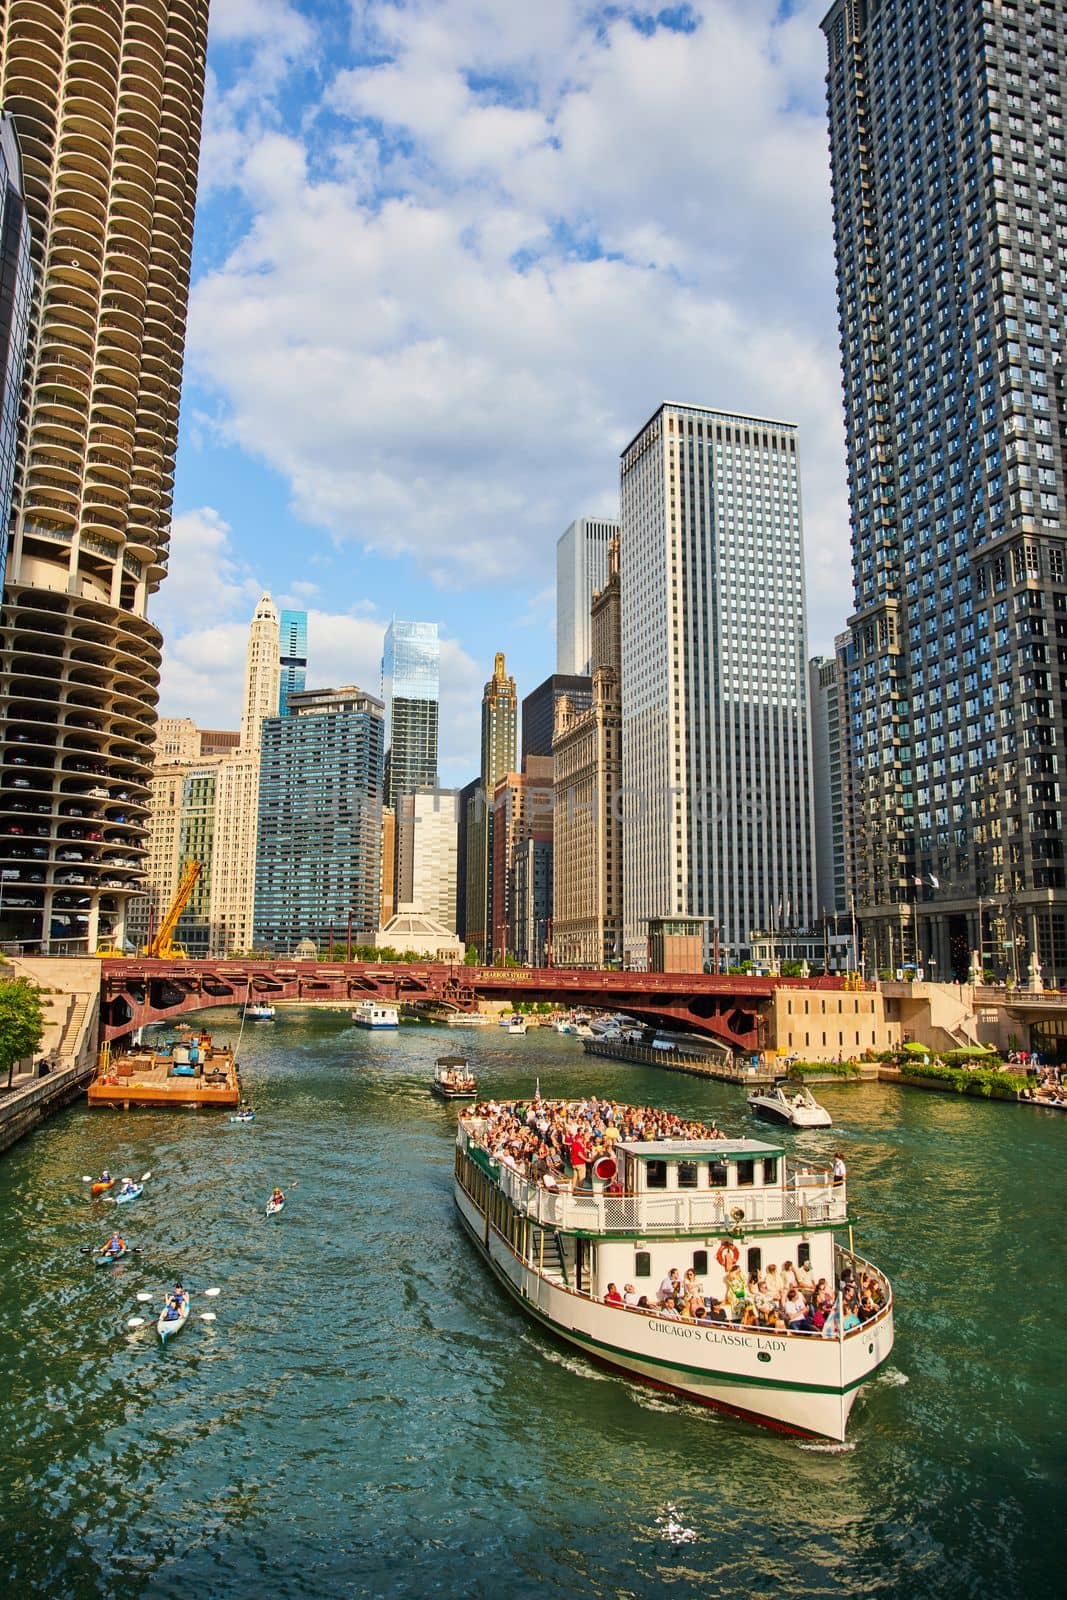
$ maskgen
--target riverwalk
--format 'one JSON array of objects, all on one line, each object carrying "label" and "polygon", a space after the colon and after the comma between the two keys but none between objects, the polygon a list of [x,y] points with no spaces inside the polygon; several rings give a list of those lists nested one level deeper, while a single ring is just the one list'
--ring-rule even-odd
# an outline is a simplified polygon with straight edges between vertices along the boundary
[{"label": "riverwalk", "polygon": [[778,1073],[773,1066],[752,1066],[747,1056],[739,1059],[723,1048],[702,1054],[674,1048],[664,1049],[628,1041],[594,1037],[581,1039],[586,1054],[731,1083],[752,1083],[771,1082]]}]

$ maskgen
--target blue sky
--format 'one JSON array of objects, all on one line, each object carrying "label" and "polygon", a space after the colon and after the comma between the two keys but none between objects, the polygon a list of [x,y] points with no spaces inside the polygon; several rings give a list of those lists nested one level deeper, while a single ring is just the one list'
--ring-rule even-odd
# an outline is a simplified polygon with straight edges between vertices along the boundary
[{"label": "blue sky", "polygon": [[553,0],[212,0],[208,84],[170,573],[151,610],[166,636],[162,711],[236,726],[247,623],[261,590],[309,611],[310,680],[376,684],[381,635],[390,614],[438,621],[443,633],[442,780],[461,783],[475,770],[480,689],[500,648],[524,694],[554,668],[554,543],[573,516],[615,514],[619,450],[664,398],[748,410],[798,421],[802,435],[811,648],[827,648],[849,609],[848,551],[823,94],[822,6],[761,0],[699,0],[663,8]]}]

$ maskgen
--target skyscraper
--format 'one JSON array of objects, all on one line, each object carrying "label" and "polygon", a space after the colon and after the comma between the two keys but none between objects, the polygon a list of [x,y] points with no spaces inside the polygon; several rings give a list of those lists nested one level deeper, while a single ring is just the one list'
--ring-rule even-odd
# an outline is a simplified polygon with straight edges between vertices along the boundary
[{"label": "skyscraper", "polygon": [[307,653],[307,612],[284,609],[281,613],[280,624],[281,675],[278,708],[278,715],[287,714],[288,694],[304,690],[306,681]]},{"label": "skyscraper", "polygon": [[397,797],[421,787],[437,785],[440,650],[437,623],[401,621],[394,618],[386,629],[381,670],[382,696],[388,720],[387,732],[386,803],[399,813]]},{"label": "skyscraper", "polygon": [[925,0],[836,0],[824,22],[853,549],[854,613],[850,620],[848,719],[853,800],[855,890],[869,968],[935,960],[939,975],[967,977],[971,950],[1010,976],[1035,951],[1048,972],[1067,973],[1067,895],[1060,788],[1067,731],[1062,673],[1067,632],[1067,547],[1063,324],[1067,278],[1067,170],[1063,116],[1067,21],[1062,4],[929,5]]},{"label": "skyscraper", "polygon": [[280,665],[280,643],[278,614],[269,594],[264,594],[258,603],[250,627],[247,647],[241,732],[242,749],[259,750],[260,730],[263,720],[276,714],[279,701]]},{"label": "skyscraper", "polygon": [[33,284],[29,223],[23,194],[22,161],[15,124],[10,116],[0,112],[0,586],[4,577],[16,461],[19,410],[22,393]]},{"label": "skyscraper", "polygon": [[492,889],[491,852],[492,805],[497,785],[516,765],[517,699],[515,679],[507,674],[503,651],[495,654],[493,676],[484,686],[481,713],[481,762],[480,781],[461,792],[463,810],[460,821],[464,836],[460,850],[465,872],[462,900],[464,908],[463,936],[468,944],[475,946],[484,957],[492,950]]},{"label": "skyscraper", "polygon": [[[6,744],[23,732],[29,805],[43,821],[46,858],[43,882],[28,887],[13,935],[40,948],[94,949],[99,916],[118,922],[138,881],[106,860],[108,843],[141,854],[148,811],[161,640],[146,612],[166,570],[205,67],[209,0],[10,0],[0,11],[0,103],[12,115],[20,138],[35,284],[0,640],[0,708]],[[73,805],[106,836],[85,854],[75,895],[67,887],[72,874],[57,867],[57,843]]]},{"label": "skyscraper", "polygon": [[353,935],[365,942],[376,933],[379,920],[384,711],[383,702],[353,685],[335,690],[307,691],[291,695],[288,716],[267,719],[263,725],[254,922],[256,944],[285,954],[306,936],[325,946],[332,931],[336,939],[345,939],[350,915]]},{"label": "skyscraper", "polygon": [[816,656],[809,662],[809,696],[811,729],[813,802],[816,848],[817,909],[820,915],[846,912],[849,908],[846,865],[846,837],[842,775],[841,707],[843,702],[838,658]]},{"label": "skyscraper", "polygon": [[570,525],[557,544],[556,612],[557,616],[557,674],[587,676],[591,673],[590,610],[594,593],[602,589],[608,578],[608,546],[618,534],[618,524],[611,520],[580,518]]},{"label": "skyscraper", "polygon": [[814,898],[800,490],[796,429],[792,424],[669,403],[658,410],[622,455],[620,551],[621,595],[624,934],[629,962],[644,964],[649,918],[702,917],[734,957],[746,954],[751,934],[773,922],[809,926]]},{"label": "skyscraper", "polygon": [[550,676],[524,697],[522,704],[521,757],[523,764],[529,756],[551,756],[557,709],[561,701],[566,698],[572,711],[588,709],[592,701],[592,682],[590,676],[557,673]]}]

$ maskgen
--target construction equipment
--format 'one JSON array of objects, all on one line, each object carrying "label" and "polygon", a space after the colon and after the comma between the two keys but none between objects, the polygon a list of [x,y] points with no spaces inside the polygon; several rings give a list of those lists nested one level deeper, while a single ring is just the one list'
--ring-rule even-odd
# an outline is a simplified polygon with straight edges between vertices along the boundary
[{"label": "construction equipment", "polygon": [[185,908],[202,873],[202,863],[190,858],[183,871],[175,896],[160,922],[159,927],[154,935],[142,949],[142,956],[161,959],[184,958],[186,953],[181,945],[173,942],[172,936],[181,915]]}]

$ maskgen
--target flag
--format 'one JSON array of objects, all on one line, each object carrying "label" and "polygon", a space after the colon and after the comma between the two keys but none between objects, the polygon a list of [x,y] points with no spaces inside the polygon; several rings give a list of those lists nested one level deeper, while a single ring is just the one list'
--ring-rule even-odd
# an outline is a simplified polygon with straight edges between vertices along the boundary
[{"label": "flag", "polygon": [[928,880],[931,886],[936,890],[940,888],[940,881],[938,877],[932,873],[928,875]]}]

